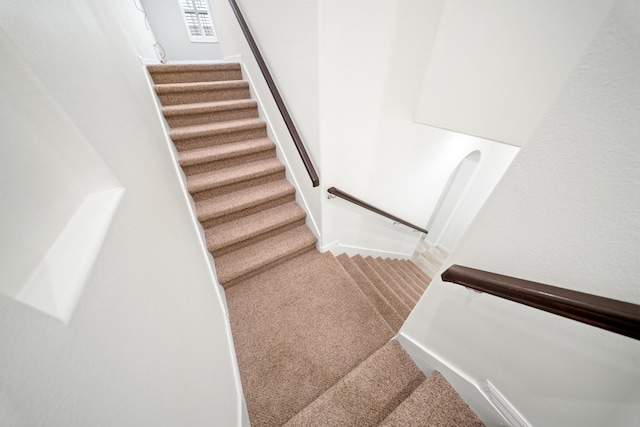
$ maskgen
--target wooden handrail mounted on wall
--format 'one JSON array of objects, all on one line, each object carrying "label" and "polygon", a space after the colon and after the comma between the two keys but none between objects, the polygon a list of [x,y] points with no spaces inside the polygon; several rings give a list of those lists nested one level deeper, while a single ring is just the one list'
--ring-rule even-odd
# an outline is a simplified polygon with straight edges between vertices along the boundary
[{"label": "wooden handrail mounted on wall", "polygon": [[270,72],[236,1],[237,0],[229,0],[232,9],[262,73],[283,118],[307,172],[314,188],[319,185],[319,178],[290,114],[287,109],[282,97],[279,92]]},{"label": "wooden handrail mounted on wall", "polygon": [[428,233],[428,231],[409,222],[395,216],[371,205],[351,195],[340,190],[335,187],[332,187],[327,190],[333,196],[341,198],[359,206],[397,222],[416,230],[426,234]]},{"label": "wooden handrail mounted on wall", "polygon": [[441,276],[443,281],[455,283],[466,287],[548,312],[636,339],[640,339],[640,305],[544,284],[488,272],[458,265],[451,265]]}]

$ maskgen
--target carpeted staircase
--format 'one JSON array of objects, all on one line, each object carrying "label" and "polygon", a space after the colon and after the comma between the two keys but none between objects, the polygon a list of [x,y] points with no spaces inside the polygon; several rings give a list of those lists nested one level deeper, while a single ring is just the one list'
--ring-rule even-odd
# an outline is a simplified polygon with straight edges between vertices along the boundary
[{"label": "carpeted staircase", "polygon": [[257,104],[250,97],[248,82],[243,81],[239,64],[160,65],[148,67],[184,173],[187,187],[194,201],[197,217],[203,228],[208,249],[212,253],[219,282],[225,290],[236,353],[252,426],[367,426],[379,425],[470,426],[482,424],[439,373],[433,372],[427,379],[393,338],[431,280],[410,261],[319,253],[315,247],[316,239],[305,224],[305,212],[295,203],[295,190],[286,179],[284,166],[277,160],[274,143],[268,139],[266,125],[258,116]]}]

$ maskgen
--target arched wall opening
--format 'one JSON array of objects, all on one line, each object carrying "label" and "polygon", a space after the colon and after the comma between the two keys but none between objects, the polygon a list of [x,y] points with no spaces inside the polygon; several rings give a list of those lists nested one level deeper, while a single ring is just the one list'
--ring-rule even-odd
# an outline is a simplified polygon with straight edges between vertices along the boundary
[{"label": "arched wall opening", "polygon": [[427,225],[429,232],[425,239],[426,243],[432,247],[438,247],[448,254],[454,249],[475,213],[472,213],[471,218],[463,212],[458,216],[461,203],[478,168],[481,157],[481,150],[474,150],[463,158],[452,172],[442,192],[435,209]]}]

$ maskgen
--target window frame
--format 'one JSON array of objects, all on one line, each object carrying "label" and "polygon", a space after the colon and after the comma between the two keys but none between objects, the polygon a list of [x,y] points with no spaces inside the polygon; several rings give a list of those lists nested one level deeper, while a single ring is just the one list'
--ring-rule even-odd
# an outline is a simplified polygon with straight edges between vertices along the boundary
[{"label": "window frame", "polygon": [[[178,2],[183,19],[190,41],[198,43],[213,43],[218,42],[217,33],[212,17],[210,5],[208,0],[178,0]],[[196,18],[199,30],[203,34],[205,34],[205,26],[201,19],[201,15],[208,17],[213,35],[209,36],[205,35],[193,35],[191,29],[192,27],[187,16],[189,14],[194,14]],[[204,6],[204,9],[197,6],[196,3],[199,3]],[[188,5],[192,5],[189,9]]]}]

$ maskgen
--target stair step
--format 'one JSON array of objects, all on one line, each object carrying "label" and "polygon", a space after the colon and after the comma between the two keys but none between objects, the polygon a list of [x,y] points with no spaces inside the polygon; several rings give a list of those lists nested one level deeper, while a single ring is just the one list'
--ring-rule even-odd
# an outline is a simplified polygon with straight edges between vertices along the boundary
[{"label": "stair step", "polygon": [[186,104],[169,105],[163,108],[162,112],[170,127],[174,128],[184,126],[188,126],[216,122],[254,118],[258,118],[257,102],[249,99],[234,100]]},{"label": "stair step", "polygon": [[248,278],[315,248],[316,239],[306,225],[302,225],[254,244],[218,257],[214,261],[217,270],[219,283],[227,288],[235,284],[240,280]]},{"label": "stair step", "polygon": [[439,269],[439,266],[434,264],[421,255],[417,255],[419,256],[412,258],[413,263],[425,274],[430,277],[435,277]]},{"label": "stair step", "polygon": [[399,282],[404,287],[407,292],[415,296],[419,301],[424,291],[413,281],[400,274],[394,266],[390,259],[383,259],[378,261],[383,265],[387,272]]},{"label": "stair step", "polygon": [[385,297],[403,319],[406,319],[410,313],[410,309],[395,292],[374,270],[370,268],[367,262],[360,256],[354,256],[352,259],[375,286]]},{"label": "stair step", "polygon": [[340,254],[337,259],[356,284],[393,331],[395,334],[399,331],[403,324],[404,320],[393,307],[390,303],[353,261],[347,254]]},{"label": "stair step", "polygon": [[178,83],[209,81],[242,80],[242,73],[240,63],[224,63],[220,64],[174,64],[152,65],[146,66],[155,84]]},{"label": "stair step", "polygon": [[183,83],[175,83],[155,84],[154,87],[156,93],[163,106],[182,104],[189,104],[250,98],[250,92],[248,82],[241,80],[231,80],[227,81],[223,81]]},{"label": "stair step", "polygon": [[438,266],[438,268],[442,266],[448,257],[447,254],[437,247],[434,247],[420,254],[425,258],[425,259],[434,265]]},{"label": "stair step", "polygon": [[396,271],[389,266],[384,259],[379,257],[374,260],[385,273],[387,275],[400,286],[403,291],[408,295],[415,304],[421,298],[421,293],[415,290],[413,286],[396,273]]},{"label": "stair step", "polygon": [[418,386],[411,395],[404,400],[379,426],[447,426],[484,427],[484,425],[439,372],[434,372]]},{"label": "stair step", "polygon": [[391,340],[353,370],[285,424],[287,427],[320,425],[331,426],[376,426],[388,415],[424,381],[424,375],[396,340]]},{"label": "stair step", "polygon": [[237,142],[183,151],[178,153],[179,162],[186,175],[190,175],[204,172],[222,167],[227,167],[267,158],[275,157],[275,144],[268,138],[257,139]]},{"label": "stair step", "polygon": [[194,200],[197,201],[216,196],[244,189],[250,186],[263,184],[267,182],[285,178],[285,167],[275,156],[274,158],[256,161],[247,164],[239,165],[189,176],[187,178],[187,187]]},{"label": "stair step", "polygon": [[418,278],[421,282],[429,284],[432,279],[432,278],[427,275],[416,265],[411,261],[408,261],[407,264],[408,269],[414,273]]},{"label": "stair step", "polygon": [[205,230],[206,241],[208,250],[216,257],[257,242],[259,238],[271,237],[272,233],[285,231],[287,226],[303,225],[306,214],[297,203],[291,202],[228,222]]},{"label": "stair step", "polygon": [[404,278],[407,283],[411,283],[418,292],[422,294],[426,288],[426,284],[418,279],[414,274],[409,271],[406,265],[407,261],[395,260],[388,260],[394,270]]},{"label": "stair step", "polygon": [[232,193],[223,195],[214,199],[208,199],[196,202],[196,211],[198,219],[202,224],[205,229],[223,222],[231,221],[237,219],[241,216],[250,215],[259,211],[273,207],[280,204],[295,200],[295,188],[287,181],[283,179],[262,185]]},{"label": "stair step", "polygon": [[411,309],[416,305],[417,299],[406,292],[403,287],[390,276],[380,265],[374,258],[369,256],[364,258],[371,269],[377,273],[395,292],[407,306]]},{"label": "stair step", "polygon": [[266,138],[266,123],[259,119],[253,119],[246,119],[181,127],[173,129],[170,134],[173,141],[179,151],[188,150],[214,145],[218,145],[241,141]]}]

